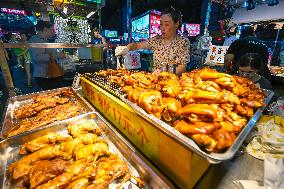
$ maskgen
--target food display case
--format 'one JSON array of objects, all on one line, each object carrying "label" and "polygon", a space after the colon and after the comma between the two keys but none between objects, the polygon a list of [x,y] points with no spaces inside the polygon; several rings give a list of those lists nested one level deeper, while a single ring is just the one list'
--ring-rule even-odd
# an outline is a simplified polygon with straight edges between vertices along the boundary
[{"label": "food display case", "polygon": [[[68,164],[67,171],[62,174],[54,173],[56,177],[50,175],[46,175],[45,180],[41,180],[44,172],[41,172],[41,178],[36,180],[28,175],[31,184],[40,188],[49,184],[56,183],[58,187],[60,186],[64,188],[72,186],[69,183],[76,181],[76,180],[86,182],[92,185],[90,171],[93,165],[100,166],[96,169],[104,168],[103,163],[109,158],[118,158],[127,164],[127,168],[123,167],[120,160],[118,161],[120,166],[115,167],[114,165],[105,170],[105,172],[115,170],[110,175],[101,178],[107,179],[110,188],[174,188],[174,186],[156,169],[127,141],[106,121],[97,113],[88,113],[63,121],[49,125],[12,137],[5,139],[0,142],[0,152],[1,156],[0,163],[1,172],[0,177],[1,188],[13,188],[20,182],[11,181],[16,177],[20,180],[25,175],[21,172],[15,173],[18,164],[24,162],[24,159],[30,156],[30,159],[39,159],[38,162],[45,161],[46,164],[55,161],[59,161]],[[30,150],[33,143],[36,147],[45,144],[43,139],[46,135],[57,134],[62,137],[73,137],[72,141],[79,139],[82,131],[87,135],[91,135],[94,130],[81,130],[78,128],[83,128],[85,123],[86,128],[93,126],[97,129],[95,133],[100,133],[97,144],[102,142],[108,146],[109,152],[98,160],[96,164],[88,164],[89,158],[87,162],[88,166],[86,169],[78,169],[72,172],[68,172],[68,166],[76,166],[86,162],[79,159],[76,153],[76,161],[74,162],[67,159],[63,156],[59,159],[50,159],[51,154],[48,155],[37,157],[33,154],[40,152],[46,151],[49,148],[58,148],[55,146],[60,145],[60,150],[63,151],[64,141],[62,143],[54,145],[50,140],[49,145],[38,149],[32,154],[21,156],[20,154],[25,154],[27,149]],[[39,163],[36,164],[26,164],[23,173],[30,165],[31,169],[30,175],[39,170],[35,168]],[[70,131],[70,127],[75,129],[78,135],[77,137],[73,131]],[[86,146],[91,146],[84,143],[83,147],[77,147],[79,148],[78,152]],[[130,177],[125,180],[122,179],[125,174]],[[112,175],[115,177],[114,180],[107,178]],[[64,143],[69,144],[70,138]],[[53,170],[46,170],[46,174]],[[64,180],[59,181],[64,175]],[[53,169],[60,169],[57,167],[53,167]],[[70,174],[72,175],[72,179],[69,178]],[[98,178],[94,179],[98,183]],[[90,140],[84,137],[86,141]],[[81,123],[81,127],[77,126]],[[81,163],[76,165],[76,162]],[[11,170],[13,174],[10,174]]]},{"label": "food display case", "polygon": [[[85,97],[111,122],[146,156],[170,178],[181,188],[192,188],[201,177],[210,165],[210,163],[218,163],[232,158],[238,150],[260,116],[263,108],[257,110],[239,134],[232,145],[225,151],[221,153],[208,152],[198,145],[191,139],[182,134],[170,125],[163,121],[148,113],[134,103],[128,100],[119,87],[108,81],[107,79],[98,77],[96,78],[86,77],[82,77],[81,80],[82,91]],[[264,91],[267,97],[264,102],[268,104],[273,95],[273,91]]]}]

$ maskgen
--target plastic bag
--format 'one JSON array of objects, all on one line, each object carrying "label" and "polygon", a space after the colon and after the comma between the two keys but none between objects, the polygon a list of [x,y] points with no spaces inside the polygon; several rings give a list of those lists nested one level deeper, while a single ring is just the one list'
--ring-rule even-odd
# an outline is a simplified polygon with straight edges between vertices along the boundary
[{"label": "plastic bag", "polygon": [[124,65],[125,69],[137,69],[141,68],[141,64],[140,55],[138,52],[132,51],[133,52],[129,52],[125,55],[124,60]]}]

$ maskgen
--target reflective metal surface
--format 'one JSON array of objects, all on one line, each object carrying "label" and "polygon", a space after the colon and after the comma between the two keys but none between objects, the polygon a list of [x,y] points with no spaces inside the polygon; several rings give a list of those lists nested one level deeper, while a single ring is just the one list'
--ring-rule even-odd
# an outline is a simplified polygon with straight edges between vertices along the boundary
[{"label": "reflective metal surface", "polygon": [[76,100],[84,106],[85,110],[81,114],[94,111],[94,108],[79,94],[73,88],[69,87],[63,87],[65,88],[61,88],[50,90],[44,91],[22,95],[8,98],[6,109],[3,120],[0,138],[5,138],[9,132],[15,124],[14,115],[13,117],[13,112],[19,107],[29,103],[32,102],[32,98],[39,95],[44,95],[56,92],[63,89],[71,88],[74,93],[75,97]]},{"label": "reflective metal surface", "polygon": [[[125,161],[127,162],[130,171],[132,175],[140,178],[145,184],[145,188],[174,188],[174,186],[151,165],[139,152],[135,150],[133,146],[128,142],[107,122],[97,113],[90,113],[83,115],[79,116],[47,126],[23,133],[14,137],[9,138],[4,140],[0,143],[0,184],[1,188],[11,188],[11,181],[9,175],[9,173],[7,169],[10,163],[14,162],[20,158],[18,154],[20,145],[44,135],[51,132],[59,132],[63,134],[68,132],[66,126],[71,124],[73,125],[81,121],[89,120],[94,122],[101,128],[104,133],[102,137],[108,141],[109,147],[111,152],[116,153]],[[138,188],[133,182],[127,182],[120,187],[123,188],[131,188],[133,189]]]},{"label": "reflective metal surface", "polygon": [[[223,153],[211,153],[206,151],[198,146],[193,140],[182,134],[174,128],[168,124],[152,115],[150,115],[141,108],[134,103],[128,100],[126,97],[118,87],[113,85],[102,78],[96,77],[92,78],[87,78],[97,85],[119,98],[133,109],[135,113],[139,115],[145,119],[152,124],[162,132],[174,139],[187,148],[195,152],[201,156],[206,159],[211,163],[215,164],[225,160],[231,159],[236,153],[251,130],[261,115],[264,107],[258,109],[250,120],[247,124],[239,134],[235,141],[230,148]],[[274,92],[267,90],[263,89],[267,97],[264,102],[268,105],[274,95]]]}]

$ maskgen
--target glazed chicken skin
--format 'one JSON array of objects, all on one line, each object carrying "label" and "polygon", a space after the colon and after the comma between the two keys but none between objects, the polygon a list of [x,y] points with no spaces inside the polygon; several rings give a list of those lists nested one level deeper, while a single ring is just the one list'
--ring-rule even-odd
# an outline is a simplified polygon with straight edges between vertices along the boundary
[{"label": "glazed chicken skin", "polygon": [[245,78],[222,73],[210,68],[198,69],[185,73],[179,78],[172,73],[162,72],[151,77],[149,73],[142,72],[130,73],[123,76],[122,92],[126,94],[128,99],[139,106],[148,113],[170,124],[181,133],[191,138],[208,151],[211,152],[223,152],[231,146],[239,133],[246,125],[253,115],[256,109],[265,105],[264,100],[267,96],[252,82]]},{"label": "glazed chicken skin", "polygon": [[55,133],[50,133],[46,135],[45,135],[42,137],[40,137],[22,145],[20,149],[19,154],[23,155],[28,153],[29,152],[34,152],[39,150],[47,146],[51,146],[57,144],[57,143],[66,141],[71,139],[71,137],[69,136],[63,136],[59,134]]},{"label": "glazed chicken skin", "polygon": [[162,102],[164,106],[164,108],[162,114],[163,119],[167,122],[170,122],[176,120],[176,119],[178,115],[178,111],[181,107],[181,102],[178,100],[174,98],[162,98]]},{"label": "glazed chicken skin", "polygon": [[102,131],[98,128],[98,127],[95,122],[86,121],[75,125],[71,125],[67,127],[68,130],[71,135],[75,138],[80,136],[84,134],[90,133],[94,133],[99,136],[99,134],[100,136]]},{"label": "glazed chicken skin", "polygon": [[12,176],[15,180],[25,176],[28,175],[31,169],[33,164],[38,161],[43,160],[48,160],[54,158],[59,158],[59,157],[63,159],[69,159],[69,157],[67,153],[61,151],[58,146],[47,146],[35,152],[24,157],[15,163],[11,164],[9,168],[12,173],[13,176]]},{"label": "glazed chicken skin", "polygon": [[[69,135],[72,131],[72,136],[66,135],[62,136],[56,133],[51,133],[44,135],[25,144],[21,147],[25,153],[31,153],[23,157],[9,166],[9,170],[13,180],[13,188],[50,189],[65,188],[69,189],[88,188],[107,188],[112,182],[117,183],[118,181],[122,184],[128,181],[132,177],[129,171],[127,163],[121,159],[118,155],[111,153],[108,144],[105,140],[96,134],[98,130],[97,125],[90,121],[84,121],[79,123],[78,124],[79,128],[73,129],[77,126],[76,124],[68,125]],[[101,135],[104,133],[100,132],[98,133]]]},{"label": "glazed chicken skin", "polygon": [[50,180],[66,171],[68,167],[70,164],[70,162],[59,159],[48,161],[50,160],[44,160],[35,162],[32,167],[29,174],[30,182],[30,187],[31,189],[35,188],[40,185]]}]

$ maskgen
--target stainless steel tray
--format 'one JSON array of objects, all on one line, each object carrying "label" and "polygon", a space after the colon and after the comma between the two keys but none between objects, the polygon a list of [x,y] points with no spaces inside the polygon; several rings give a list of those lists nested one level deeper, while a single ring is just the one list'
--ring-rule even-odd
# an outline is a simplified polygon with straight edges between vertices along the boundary
[{"label": "stainless steel tray", "polygon": [[[0,142],[0,166],[1,170],[0,175],[0,184],[1,188],[11,188],[11,180],[7,169],[10,163],[14,162],[20,158],[18,154],[20,145],[51,132],[68,133],[66,126],[70,124],[75,124],[83,120],[88,120],[93,121],[103,130],[104,134],[101,136],[108,141],[110,150],[111,152],[116,153],[124,160],[126,161],[129,167],[131,174],[135,176],[140,178],[145,184],[145,188],[174,188],[174,186],[144,158],[139,152],[135,150],[133,146],[128,142],[107,122],[100,115],[96,113],[89,113],[82,115],[63,121],[59,122],[30,131],[18,135],[4,140]],[[122,185],[123,188],[139,188],[131,182],[128,182]]]},{"label": "stainless steel tray", "polygon": [[74,93],[76,100],[78,100],[85,108],[85,112],[81,112],[83,113],[81,114],[94,111],[94,109],[77,91],[70,87],[64,87],[62,88],[61,88],[50,90],[33,93],[28,94],[24,95],[21,95],[9,98],[7,102],[6,109],[3,119],[1,132],[0,137],[1,138],[5,138],[14,125],[14,118],[13,114],[14,110],[21,106],[22,106],[31,102],[32,101],[31,98],[32,98],[39,95],[44,95],[56,92],[63,89],[71,88],[71,89]]},{"label": "stainless steel tray", "polygon": [[[174,128],[168,124],[159,119],[152,115],[150,115],[141,108],[134,103],[125,98],[125,96],[120,96],[120,99],[127,104],[132,107],[135,112],[142,117],[151,123],[160,130],[167,135],[171,137],[187,148],[195,152],[201,156],[206,159],[211,163],[219,163],[222,161],[230,159],[235,155],[239,148],[250,132],[253,127],[260,117],[265,107],[259,108],[252,117],[247,124],[242,130],[234,142],[229,149],[228,149],[223,153],[213,153],[207,152],[199,147],[193,140],[184,135],[179,132]],[[274,94],[274,92],[267,90],[263,90],[267,96],[264,103],[269,104]]]},{"label": "stainless steel tray", "polygon": [[[121,89],[117,87],[111,83],[107,82],[107,80],[99,77],[90,78],[86,77],[86,78],[100,87],[114,95],[132,108],[136,114],[140,115],[143,118],[152,124],[162,132],[169,136],[181,144],[185,147],[195,152],[210,162],[215,164],[225,160],[231,159],[236,153],[243,142],[250,132],[253,127],[260,117],[265,107],[259,108],[240,133],[231,147],[222,153],[212,153],[208,152],[203,149],[201,149],[195,141],[184,135],[168,124],[152,115],[149,114],[140,107],[127,99],[125,94],[122,93]],[[264,102],[268,105],[274,95],[273,91],[262,89],[267,96]]]}]

